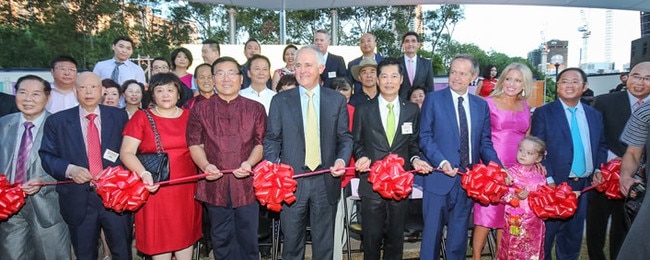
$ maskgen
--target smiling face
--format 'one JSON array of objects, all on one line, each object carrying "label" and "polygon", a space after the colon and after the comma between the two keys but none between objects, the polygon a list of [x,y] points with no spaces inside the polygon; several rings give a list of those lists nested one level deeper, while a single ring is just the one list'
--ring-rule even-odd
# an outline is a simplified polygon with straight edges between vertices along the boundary
[{"label": "smiling face", "polygon": [[503,90],[504,94],[511,97],[515,97],[519,95],[524,88],[524,81],[523,74],[520,70],[512,69],[503,77]]},{"label": "smiling face", "polygon": [[270,68],[269,64],[263,58],[258,58],[253,60],[250,64],[250,68],[248,71],[248,75],[251,80],[251,85],[262,86],[266,87],[266,84],[270,77]]},{"label": "smiling face", "polygon": [[166,73],[170,72],[170,69],[166,61],[160,60],[154,60],[152,64],[152,71],[151,69],[152,76],[161,73]]},{"label": "smiling face", "polygon": [[402,47],[404,50],[405,55],[409,57],[414,57],[412,56],[416,55],[417,51],[420,47],[420,43],[415,35],[409,35],[404,38],[404,39],[402,43]]},{"label": "smiling face", "polygon": [[142,89],[141,88],[138,84],[132,83],[128,85],[123,94],[125,101],[128,105],[140,105],[143,97]]},{"label": "smiling face", "polygon": [[295,54],[297,50],[294,48],[288,48],[285,52],[283,58],[287,65],[287,67],[293,67],[295,64]]},{"label": "smiling face", "polygon": [[103,99],[102,103],[103,105],[117,107],[119,103],[119,94],[120,96],[118,89],[113,87],[108,88],[104,87],[103,90]]},{"label": "smiling face", "polygon": [[644,80],[650,78],[650,62],[642,62],[633,67],[632,71],[630,73],[631,77],[627,79],[627,91],[631,94],[638,99],[645,99],[650,93],[650,81]]},{"label": "smiling face", "polygon": [[563,72],[557,82],[557,90],[559,98],[562,99],[563,102],[572,107],[578,104],[583,92],[588,88],[588,84],[583,80],[581,73],[575,70],[571,70]]},{"label": "smiling face", "polygon": [[331,42],[327,34],[320,32],[316,32],[314,35],[314,45],[316,45],[322,54],[328,53],[327,52],[327,50]]},{"label": "smiling face", "polygon": [[123,62],[129,59],[133,52],[133,47],[131,43],[127,41],[123,40],[121,40],[112,46],[113,53],[114,51],[114,56],[117,61]]},{"label": "smiling face", "polygon": [[41,115],[44,111],[49,99],[49,95],[45,93],[43,84],[37,80],[23,80],[16,91],[16,96],[15,100],[17,107],[23,114],[24,118],[31,121]]},{"label": "smiling face", "polygon": [[75,84],[75,88],[77,99],[81,106],[87,111],[93,111],[97,107],[100,102],[102,98],[103,92],[103,88],[101,84],[101,81],[97,75],[91,72],[84,72],[79,75]]},{"label": "smiling face", "polygon": [[197,73],[193,76],[195,76],[195,81],[198,86],[199,90],[201,94],[206,94],[210,95],[214,94],[213,82],[212,77],[211,67],[209,66],[202,66],[198,68]]},{"label": "smiling face", "polygon": [[478,73],[472,73],[472,63],[470,60],[462,58],[458,58],[453,60],[450,67],[449,78],[449,85],[452,90],[458,94],[462,95],[466,93],[470,83],[472,81],[477,77]]},{"label": "smiling face", "polygon": [[397,96],[399,92],[400,87],[403,80],[403,77],[399,70],[399,65],[388,65],[382,67],[378,77],[378,82],[380,93],[386,100],[390,101],[394,100]]},{"label": "smiling face", "polygon": [[213,75],[214,84],[217,89],[218,96],[225,100],[231,100],[237,97],[240,90],[243,78],[241,74],[238,70],[236,63],[229,61],[219,62],[214,68]]},{"label": "smiling face", "polygon": [[320,74],[324,71],[325,67],[323,64],[319,64],[318,59],[318,55],[314,49],[308,48],[303,48],[298,52],[296,62],[296,78],[299,84],[309,90],[310,90],[319,85],[320,81]]},{"label": "smiling face", "polygon": [[157,106],[162,109],[170,109],[176,106],[176,104],[180,98],[180,93],[179,95],[178,89],[173,83],[169,83],[163,85],[155,86],[153,90],[153,100],[156,105]]},{"label": "smiling face", "polygon": [[261,48],[258,42],[254,41],[250,41],[245,45],[245,49],[244,53],[246,58],[249,59],[254,55],[256,54],[260,54],[261,52]]},{"label": "smiling face", "polygon": [[425,96],[425,92],[421,89],[415,89],[411,94],[410,98],[410,102],[417,104],[420,108],[422,106]]},{"label": "smiling face", "polygon": [[188,68],[190,63],[188,58],[186,54],[182,52],[178,52],[174,60],[175,67],[181,69],[186,69]]},{"label": "smiling face", "polygon": [[374,35],[368,33],[364,33],[361,37],[359,41],[360,50],[361,50],[364,56],[368,56],[373,54],[376,47],[376,41]]}]

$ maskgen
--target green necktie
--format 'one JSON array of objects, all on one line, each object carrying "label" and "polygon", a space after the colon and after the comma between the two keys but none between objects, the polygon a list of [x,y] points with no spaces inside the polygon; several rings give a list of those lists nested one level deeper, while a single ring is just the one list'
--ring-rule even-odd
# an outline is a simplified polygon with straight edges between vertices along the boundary
[{"label": "green necktie", "polygon": [[387,104],[388,112],[386,120],[386,134],[389,145],[393,145],[392,144],[395,134],[396,127],[394,111],[393,109],[394,105],[392,103],[388,103],[390,104]]}]

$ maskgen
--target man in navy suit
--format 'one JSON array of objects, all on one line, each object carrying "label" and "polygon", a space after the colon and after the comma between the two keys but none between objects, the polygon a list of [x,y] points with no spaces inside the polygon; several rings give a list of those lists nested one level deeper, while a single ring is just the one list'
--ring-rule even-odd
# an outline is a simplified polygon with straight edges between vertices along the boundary
[{"label": "man in navy suit", "polygon": [[441,169],[444,173],[433,173],[423,177],[424,186],[423,205],[424,227],[421,251],[421,259],[439,259],[443,229],[446,224],[447,230],[445,254],[448,259],[465,259],[466,253],[468,224],[471,211],[472,201],[460,185],[459,169],[464,172],[466,167],[482,162],[486,164],[491,161],[501,164],[491,142],[490,115],[487,103],[482,99],[467,92],[469,83],[479,75],[479,65],[475,58],[466,54],[461,54],[452,59],[449,74],[449,88],[427,94],[421,110],[420,147],[427,161]]},{"label": "man in navy suit", "polygon": [[348,113],[345,97],[334,90],[320,86],[319,74],[324,70],[324,61],[321,52],[314,46],[306,46],[296,52],[296,77],[299,84],[297,88],[284,91],[274,96],[271,102],[264,142],[264,158],[270,162],[279,162],[289,164],[296,174],[330,168],[330,173],[301,178],[297,179],[296,201],[290,205],[283,205],[280,215],[284,237],[282,258],[287,260],[304,259],[305,234],[308,219],[311,225],[312,245],[312,259],[333,260],[334,224],[336,208],[340,195],[341,176],[345,173],[344,167],[348,164],[352,151],[352,138],[348,128]]},{"label": "man in navy suit", "polygon": [[359,65],[362,59],[367,58],[371,58],[375,60],[377,64],[384,60],[384,57],[374,52],[376,48],[376,37],[371,33],[364,33],[359,40],[359,47],[363,55],[349,62],[347,66],[347,72],[348,78],[354,85],[354,93],[360,92],[362,88],[362,85],[360,81],[356,80],[353,76],[352,68],[357,65]]},{"label": "man in navy suit", "polygon": [[331,36],[327,30],[320,29],[315,32],[314,37],[314,45],[317,46],[323,57],[324,57],[325,63],[324,62],[325,67],[320,76],[322,86],[327,88],[331,88],[331,79],[338,77],[347,77],[347,71],[343,57],[333,54],[328,52],[328,48],[331,43]]},{"label": "man in navy suit", "polygon": [[56,189],[59,194],[59,201],[62,217],[68,224],[74,252],[78,259],[97,259],[98,252],[97,246],[100,230],[103,227],[113,259],[131,259],[132,225],[130,214],[126,213],[120,214],[105,208],[91,183],[105,167],[121,165],[118,153],[120,149],[123,129],[128,119],[126,112],[117,108],[99,105],[102,95],[102,85],[98,76],[90,72],[84,72],[79,75],[75,84],[76,95],[80,106],[61,111],[47,118],[44,127],[43,141],[39,152],[44,170],[57,180],[74,180],[73,184],[57,185]]},{"label": "man in navy suit", "polygon": [[403,58],[399,60],[404,69],[404,80],[400,89],[400,97],[406,100],[409,100],[408,93],[411,88],[418,86],[425,88],[427,93],[433,91],[433,71],[432,62],[429,60],[418,56],[417,52],[421,46],[420,36],[414,32],[408,32],[402,36],[402,47],[404,50]]},{"label": "man in navy suit", "polygon": [[[580,68],[569,68],[562,71],[557,77],[557,91],[559,99],[537,109],[533,116],[531,126],[531,135],[538,137],[547,143],[547,157],[541,162],[546,167],[548,184],[553,186],[565,182],[578,194],[585,188],[595,182],[600,181],[599,165],[606,162],[607,156],[607,149],[604,134],[602,114],[590,106],[583,105],[580,101],[581,93],[588,88],[587,75]],[[580,251],[587,205],[587,195],[578,197],[578,207],[574,216],[567,219],[546,221],[546,229],[544,245],[544,255],[547,260],[552,259],[551,250],[555,242],[556,258],[560,260],[567,259],[578,259]]]}]

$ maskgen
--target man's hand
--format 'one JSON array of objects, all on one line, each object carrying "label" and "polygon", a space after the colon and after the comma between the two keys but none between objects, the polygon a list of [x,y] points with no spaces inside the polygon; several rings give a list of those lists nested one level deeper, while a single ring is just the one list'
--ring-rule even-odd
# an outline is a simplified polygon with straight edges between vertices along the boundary
[{"label": "man's hand", "polygon": [[93,179],[93,177],[89,171],[88,169],[79,166],[73,165],[71,165],[69,169],[69,175],[68,173],[69,178],[73,180],[74,182],[78,184],[82,184],[88,182]]},{"label": "man's hand", "polygon": [[594,175],[592,180],[592,184],[598,184],[603,182],[604,180],[602,176],[602,173],[600,171],[596,171]]},{"label": "man's hand", "polygon": [[203,173],[207,173],[211,175],[206,176],[206,180],[212,181],[220,178],[224,175],[220,171],[216,166],[212,164],[208,164],[205,168]]},{"label": "man's hand", "polygon": [[337,159],[332,167],[330,167],[330,172],[333,177],[339,177],[345,174],[345,165],[343,160]]},{"label": "man's hand", "polygon": [[28,195],[32,195],[36,193],[40,190],[41,186],[36,184],[44,183],[42,182],[44,182],[42,178],[39,177],[33,178],[21,185],[22,190]]},{"label": "man's hand", "polygon": [[237,169],[233,171],[233,175],[237,178],[244,178],[250,176],[250,172],[252,171],[252,166],[246,161],[245,161],[241,163],[240,168]]},{"label": "man's hand", "polygon": [[370,166],[371,162],[369,158],[364,156],[364,157],[359,158],[355,163],[355,165],[356,171],[363,172],[369,171]]},{"label": "man's hand", "polygon": [[452,168],[449,162],[447,160],[444,164],[443,162],[442,168],[441,168],[444,174],[450,176],[450,177],[454,177],[457,175],[458,169],[459,168]]},{"label": "man's hand", "polygon": [[640,183],[641,181],[632,177],[626,176],[620,176],[619,185],[620,190],[621,192],[624,196],[628,196],[629,191],[630,187],[637,183]]},{"label": "man's hand", "polygon": [[422,173],[426,173],[424,174],[430,173],[433,171],[433,167],[429,165],[426,161],[422,160],[419,158],[415,158],[412,163],[413,168],[419,172]]},{"label": "man's hand", "polygon": [[151,172],[145,171],[141,173],[140,174],[141,180],[142,180],[145,187],[150,193],[154,193],[159,189],[160,185],[154,185],[154,184]]}]

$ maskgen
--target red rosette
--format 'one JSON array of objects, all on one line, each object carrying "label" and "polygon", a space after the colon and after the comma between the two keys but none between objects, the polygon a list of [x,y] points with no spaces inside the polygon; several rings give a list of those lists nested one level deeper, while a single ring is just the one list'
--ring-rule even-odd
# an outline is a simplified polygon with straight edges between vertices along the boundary
[{"label": "red rosette", "polygon": [[556,219],[565,219],[574,215],[577,209],[577,197],[570,186],[565,182],[554,188],[547,185],[541,186],[535,191],[530,193],[528,198],[530,207],[538,217],[544,220],[551,218]]},{"label": "red rosette", "polygon": [[367,180],[372,184],[373,190],[379,193],[381,197],[398,201],[408,198],[408,197],[412,190],[412,186],[414,181],[413,174],[406,172],[403,167],[404,163],[404,159],[395,154],[390,154],[383,159],[384,160],[376,161],[372,166]]},{"label": "red rosette", "polygon": [[3,221],[7,219],[11,216],[17,213],[25,204],[25,199],[26,195],[20,186],[22,184],[18,183],[10,184],[6,177],[4,174],[0,174],[0,221]]},{"label": "red rosette", "polygon": [[465,189],[469,197],[477,201],[482,204],[500,203],[502,197],[507,193],[508,189],[505,182],[507,175],[498,164],[491,162],[487,166],[480,164],[475,164],[473,169],[462,175],[461,182],[462,189]]},{"label": "red rosette", "polygon": [[298,183],[293,179],[294,171],[292,167],[286,164],[272,164],[265,160],[257,165],[253,170],[254,174],[253,176],[254,180],[253,184],[256,196],[261,205],[266,206],[270,211],[279,212],[282,206],[282,201],[289,205],[296,201],[294,192],[295,192]]},{"label": "red rosette", "polygon": [[621,160],[612,160],[607,163],[601,166],[601,171],[603,182],[596,187],[596,190],[600,192],[604,192],[606,196],[610,199],[622,199],[623,195],[620,191],[619,185],[620,177]]},{"label": "red rosette", "polygon": [[141,207],[146,201],[150,194],[141,180],[134,172],[125,169],[120,166],[115,167],[109,167],[100,173],[100,177],[95,184],[97,188],[96,190],[98,194],[102,199],[104,206],[113,210],[118,213],[125,211],[134,211]]}]

